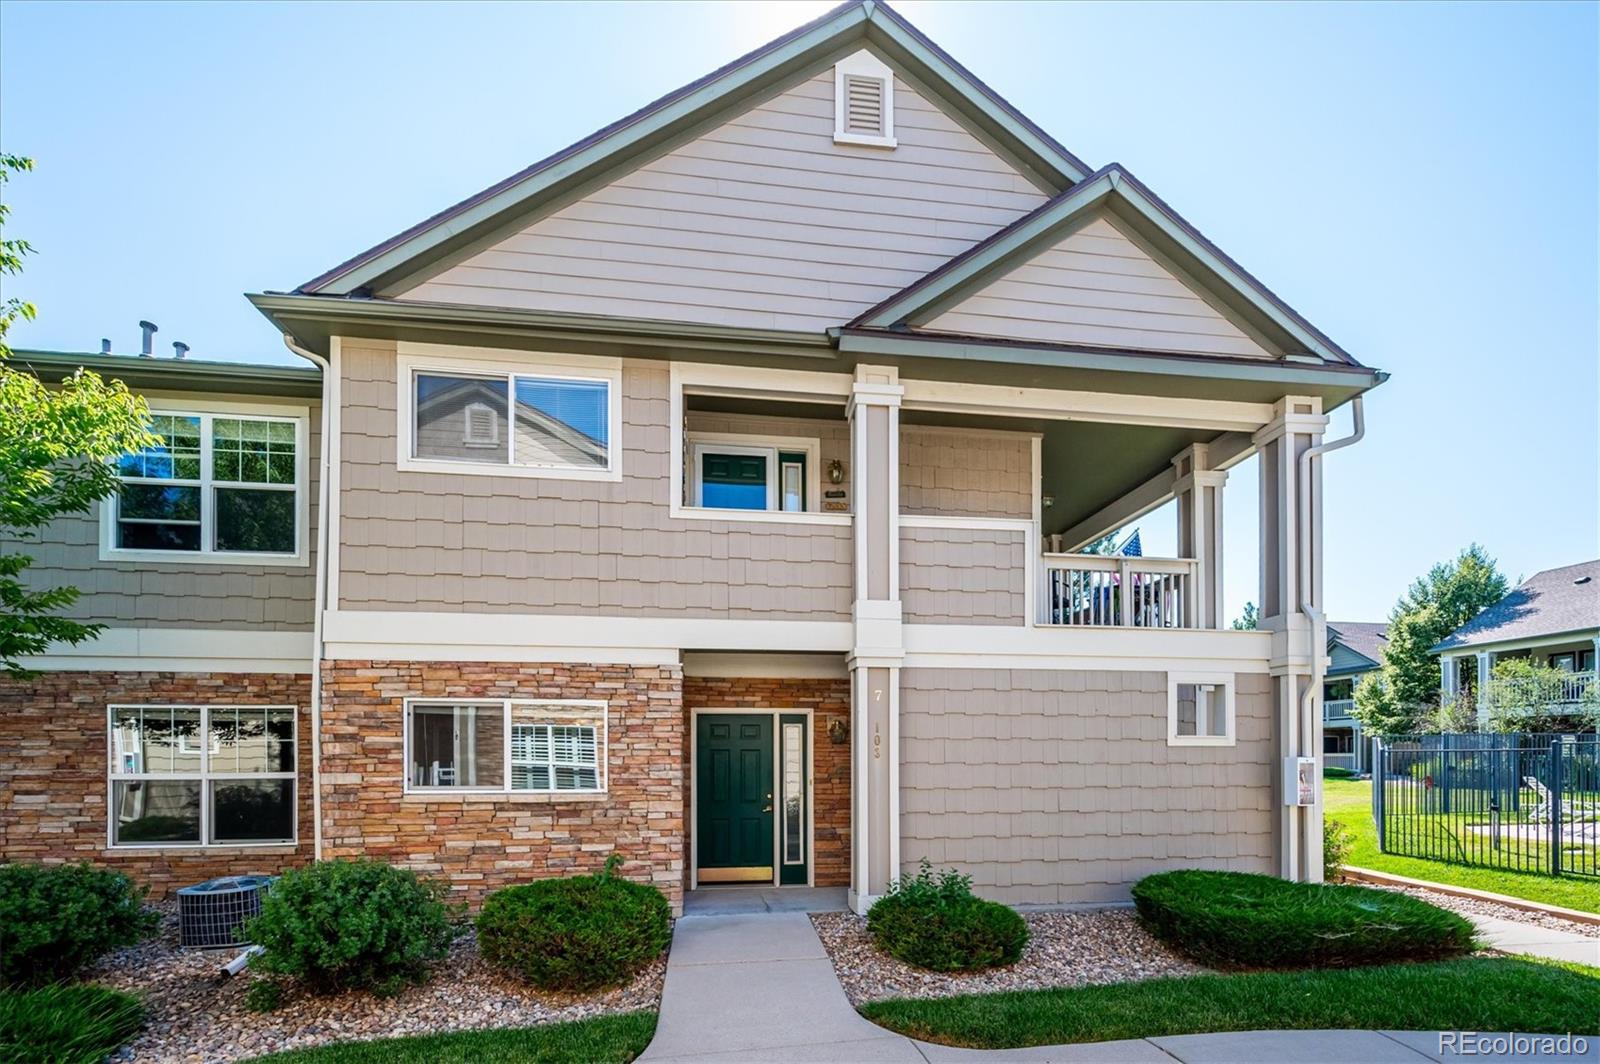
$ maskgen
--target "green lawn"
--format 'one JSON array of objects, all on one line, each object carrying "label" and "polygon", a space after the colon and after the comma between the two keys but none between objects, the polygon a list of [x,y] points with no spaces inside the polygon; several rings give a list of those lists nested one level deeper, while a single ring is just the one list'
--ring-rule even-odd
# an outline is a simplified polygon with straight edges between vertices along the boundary
[{"label": "green lawn", "polygon": [[98,1064],[137,1033],[142,1025],[143,1008],[133,996],[97,986],[80,985],[76,986],[51,986],[33,990],[0,991],[0,1059],[11,1064]]},{"label": "green lawn", "polygon": [[1590,912],[1600,912],[1600,880],[1593,877],[1553,877],[1536,873],[1476,867],[1381,853],[1377,844],[1376,829],[1371,816],[1370,781],[1324,780],[1325,818],[1340,820],[1354,837],[1354,844],[1346,862],[1354,866],[1451,885],[1477,889]]},{"label": "green lawn", "polygon": [[625,1064],[636,1059],[651,1041],[657,1024],[655,1012],[640,1011],[526,1028],[489,1030],[336,1044],[305,1050],[298,1050],[257,1058],[258,1062],[277,1064]]},{"label": "green lawn", "polygon": [[1468,958],[1454,961],[1333,970],[1207,975],[1078,988],[1014,992],[925,1000],[896,999],[863,1005],[862,1014],[882,1026],[922,1040],[958,1046],[997,1049],[1197,1033],[1267,1029],[1377,1029],[1509,1031],[1533,1033],[1600,1033],[1600,969],[1511,958]]}]

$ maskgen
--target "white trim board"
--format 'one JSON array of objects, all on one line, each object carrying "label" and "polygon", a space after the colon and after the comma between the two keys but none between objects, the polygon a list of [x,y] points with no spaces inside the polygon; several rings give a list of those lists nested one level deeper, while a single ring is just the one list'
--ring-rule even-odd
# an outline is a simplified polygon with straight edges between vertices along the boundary
[{"label": "white trim board", "polygon": [[848,679],[849,672],[842,654],[754,653],[723,652],[685,652],[682,656],[683,677],[793,679]]},{"label": "white trim board", "polygon": [[1268,673],[1271,635],[1259,632],[1118,628],[1070,628],[908,624],[902,628],[906,654],[902,668],[1044,669],[1137,671],[1146,672]]},{"label": "white trim board", "polygon": [[118,628],[107,628],[96,637],[75,646],[53,646],[48,653],[26,659],[25,665],[39,671],[185,672],[190,673],[225,672],[309,675],[313,670],[314,635],[311,631],[277,631],[171,628]]}]

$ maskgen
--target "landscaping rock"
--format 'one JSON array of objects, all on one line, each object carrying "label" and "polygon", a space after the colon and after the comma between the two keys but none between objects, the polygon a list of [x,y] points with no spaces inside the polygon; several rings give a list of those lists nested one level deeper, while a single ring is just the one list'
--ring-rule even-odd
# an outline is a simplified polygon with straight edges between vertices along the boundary
[{"label": "landscaping rock", "polygon": [[877,949],[867,932],[865,919],[849,913],[813,913],[812,921],[852,1004],[897,997],[937,997],[1016,990],[1103,984],[1203,973],[1206,969],[1187,961],[1144,932],[1131,909],[1086,912],[1043,912],[1022,914],[1031,934],[1020,960],[1013,965],[969,973],[944,973],[925,971],[903,963]]},{"label": "landscaping rock", "polygon": [[[1481,916],[1534,925],[1578,934],[1587,937],[1600,939],[1600,925],[1567,919],[1546,913],[1531,911],[1484,900],[1462,897],[1422,888],[1383,885],[1380,889],[1395,890],[1467,916]],[[1381,886],[1365,882],[1365,886]]]}]

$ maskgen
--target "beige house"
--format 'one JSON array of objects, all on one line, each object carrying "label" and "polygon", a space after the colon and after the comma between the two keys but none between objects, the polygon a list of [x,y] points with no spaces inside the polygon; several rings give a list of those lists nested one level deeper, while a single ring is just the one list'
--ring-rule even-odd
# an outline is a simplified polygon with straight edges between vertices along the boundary
[{"label": "beige house", "polygon": [[[128,867],[163,888],[224,871],[264,871],[313,857],[372,855],[448,878],[470,898],[503,883],[599,867],[612,850],[672,898],[727,882],[847,886],[858,910],[921,859],[971,872],[981,893],[1015,903],[1100,903],[1157,869],[1204,865],[1319,879],[1323,669],[1321,474],[1328,413],[1382,382],[1207,240],[1124,168],[1082,163],[883,3],[849,3],[290,291],[249,297],[307,365],[300,370],[131,357],[24,354],[46,377],[85,363],[123,377],[149,397],[165,445],[125,462],[122,496],[33,546],[38,581],[83,588],[75,615],[109,625],[100,639],[39,659],[40,679],[0,686],[0,821],[6,858],[83,858]],[[1223,499],[1239,489],[1260,493],[1260,630],[1230,631],[1221,606]],[[1107,557],[1080,548],[1175,498],[1180,558]],[[1259,481],[1229,484],[1229,469],[1255,454]]]}]

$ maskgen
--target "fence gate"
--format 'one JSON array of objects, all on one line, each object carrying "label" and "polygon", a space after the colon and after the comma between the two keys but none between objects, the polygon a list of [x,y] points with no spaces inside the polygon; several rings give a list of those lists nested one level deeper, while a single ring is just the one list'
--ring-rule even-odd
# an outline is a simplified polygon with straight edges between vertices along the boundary
[{"label": "fence gate", "polygon": [[1550,874],[1600,877],[1600,737],[1593,735],[1557,735],[1439,734],[1375,741],[1373,768],[1373,812],[1382,852],[1461,864]]}]

